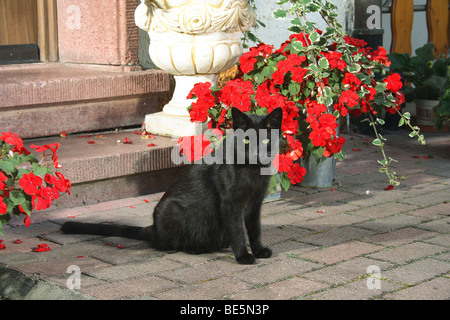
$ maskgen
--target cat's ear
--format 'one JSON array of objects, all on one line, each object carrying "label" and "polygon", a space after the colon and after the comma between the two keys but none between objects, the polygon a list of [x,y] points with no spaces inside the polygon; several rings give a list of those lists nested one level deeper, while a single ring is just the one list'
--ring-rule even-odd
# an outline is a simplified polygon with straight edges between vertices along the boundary
[{"label": "cat's ear", "polygon": [[264,119],[265,127],[268,129],[281,129],[283,116],[283,112],[282,108],[276,108]]},{"label": "cat's ear", "polygon": [[251,121],[249,117],[238,109],[239,108],[233,107],[232,110],[232,116],[233,128],[234,130],[241,129],[245,131],[251,127]]}]

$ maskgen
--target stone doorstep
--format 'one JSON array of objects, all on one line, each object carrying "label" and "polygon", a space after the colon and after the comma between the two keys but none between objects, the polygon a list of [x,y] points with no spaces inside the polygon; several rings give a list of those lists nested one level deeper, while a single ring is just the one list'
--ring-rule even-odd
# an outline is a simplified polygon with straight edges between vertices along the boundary
[{"label": "stone doorstep", "polygon": [[[71,195],[64,194],[52,204],[51,209],[62,208],[67,208],[124,198],[165,191],[169,185],[174,179],[181,168],[179,163],[174,163],[171,158],[172,149],[177,145],[177,140],[172,141],[169,137],[156,136],[152,139],[143,139],[132,130],[126,131],[90,134],[86,135],[70,135],[66,138],[56,137],[41,139],[25,140],[24,145],[30,151],[34,150],[30,148],[30,144],[47,145],[51,143],[60,143],[58,150],[59,164],[63,167],[58,170],[72,183]],[[132,143],[123,143],[127,139]],[[36,156],[41,159],[41,153]],[[152,143],[155,146],[147,146]]]},{"label": "stone doorstep", "polygon": [[23,138],[30,138],[57,135],[62,131],[77,132],[111,129],[122,127],[141,125],[146,115],[160,110],[162,106],[160,99],[166,99],[171,87],[170,76],[166,72],[159,70],[153,70],[126,72],[122,68],[109,66],[96,66],[56,63],[40,64],[32,64],[0,66],[0,128],[4,131],[11,131]]}]

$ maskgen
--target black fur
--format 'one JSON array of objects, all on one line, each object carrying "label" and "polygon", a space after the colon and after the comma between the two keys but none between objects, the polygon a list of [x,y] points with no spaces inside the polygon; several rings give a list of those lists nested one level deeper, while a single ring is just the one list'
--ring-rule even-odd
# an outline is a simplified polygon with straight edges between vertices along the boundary
[{"label": "black fur", "polygon": [[[195,254],[216,251],[231,245],[235,257],[238,262],[244,264],[254,264],[255,258],[269,258],[272,254],[271,250],[262,244],[261,237],[260,209],[268,187],[270,175],[261,175],[262,164],[249,164],[199,164],[187,165],[179,180],[170,187],[156,206],[153,213],[154,225],[145,228],[115,225],[95,224],[89,224],[74,222],[67,222],[63,224],[62,231],[66,233],[72,233],[95,234],[107,236],[119,236],[149,241],[152,247],[162,250],[177,250]],[[279,139],[282,117],[282,109],[275,109],[269,116],[246,115],[234,107],[232,113],[234,130],[263,129],[271,130],[276,130]],[[246,227],[253,255],[248,252],[246,242],[245,229]],[[241,139],[242,137],[233,136],[233,139]]]}]

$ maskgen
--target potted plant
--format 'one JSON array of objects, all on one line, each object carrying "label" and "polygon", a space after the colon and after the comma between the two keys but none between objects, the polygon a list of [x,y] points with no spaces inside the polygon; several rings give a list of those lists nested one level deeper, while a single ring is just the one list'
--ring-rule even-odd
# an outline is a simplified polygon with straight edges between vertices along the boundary
[{"label": "potted plant", "polygon": [[406,53],[404,54],[392,53],[388,55],[392,63],[390,67],[393,72],[399,72],[407,83],[403,91],[407,102],[415,101],[417,114],[417,123],[420,125],[431,126],[435,124],[436,118],[436,110],[440,104],[440,100],[444,95],[448,86],[448,79],[450,58],[446,58],[442,55],[436,60],[434,53],[434,43],[430,42],[415,51],[416,55],[411,57]]},{"label": "potted plant", "polygon": [[450,127],[450,87],[448,84],[446,92],[442,98],[440,99],[441,103],[439,107],[437,109],[437,115],[435,123],[435,127],[439,130],[442,130],[444,126],[446,127]]},{"label": "potted plant", "polygon": [[[208,83],[201,83],[194,86],[187,98],[191,99],[196,98],[189,109],[192,122],[208,122],[210,128],[223,132],[231,126],[231,107],[236,107],[245,112],[262,115],[268,114],[275,108],[283,108],[282,141],[280,151],[274,162],[278,168],[281,184],[286,191],[290,185],[302,182],[307,171],[299,163],[298,159],[304,159],[311,163],[317,163],[334,157],[342,161],[345,156],[341,149],[346,140],[339,136],[338,125],[340,117],[350,114],[358,115],[367,114],[371,126],[375,129],[376,137],[372,143],[383,149],[384,139],[376,130],[376,124],[385,122],[377,117],[383,109],[396,114],[405,100],[401,90],[402,84],[400,75],[387,73],[390,62],[383,47],[374,50],[366,47],[365,41],[352,38],[347,35],[337,21],[336,5],[318,0],[309,1],[291,1],[289,10],[279,9],[273,14],[277,18],[285,18],[290,13],[292,17],[290,30],[294,33],[278,48],[262,43],[252,48],[240,58],[238,65],[240,72],[236,79],[230,80],[221,88],[215,87]],[[383,150],[380,171],[388,174],[390,185],[399,185],[398,178],[389,166],[394,159],[388,158]],[[306,19],[306,15],[313,12],[321,15],[327,24],[326,30],[319,31],[314,24]],[[411,136],[415,136],[424,143],[423,136],[419,134],[419,128],[410,126],[410,114],[401,114],[401,125],[406,124],[412,128]],[[190,137],[179,139],[182,145],[187,140],[194,140]],[[290,0],[279,0],[277,4],[284,5]]]}]

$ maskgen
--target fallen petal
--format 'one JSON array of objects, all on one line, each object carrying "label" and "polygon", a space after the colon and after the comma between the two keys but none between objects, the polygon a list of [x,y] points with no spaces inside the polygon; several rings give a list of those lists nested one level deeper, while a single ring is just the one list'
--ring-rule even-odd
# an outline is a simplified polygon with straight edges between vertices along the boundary
[{"label": "fallen petal", "polygon": [[392,185],[387,186],[389,187],[384,188],[384,190],[388,191],[393,189],[395,187]]}]

